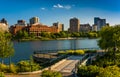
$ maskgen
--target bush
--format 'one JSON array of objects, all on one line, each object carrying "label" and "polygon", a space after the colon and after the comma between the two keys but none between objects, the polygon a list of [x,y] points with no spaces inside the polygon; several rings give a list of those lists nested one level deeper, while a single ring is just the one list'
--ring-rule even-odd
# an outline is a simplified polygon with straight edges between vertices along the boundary
[{"label": "bush", "polygon": [[96,77],[120,77],[120,68],[116,66],[109,66],[105,68],[100,70],[98,76]]},{"label": "bush", "polygon": [[0,72],[8,72],[6,71],[7,69],[7,65],[3,64],[0,64]]},{"label": "bush", "polygon": [[77,50],[73,53],[76,55],[83,55],[85,53],[84,50]]},{"label": "bush", "polygon": [[74,55],[83,55],[85,53],[84,50],[69,50],[65,52],[67,53],[65,54]]},{"label": "bush", "polygon": [[78,73],[77,71],[78,76],[83,77],[96,77],[96,75],[98,75],[100,67],[99,69],[99,67],[90,65],[91,66],[86,66],[78,67]]},{"label": "bush", "polygon": [[73,55],[74,54],[74,50],[68,50],[67,49],[66,54]]},{"label": "bush", "polygon": [[3,72],[0,72],[0,77],[5,77],[5,76]]},{"label": "bush", "polygon": [[18,70],[18,72],[25,72],[36,71],[40,69],[40,68],[39,64],[37,64],[33,62],[30,63],[30,61],[21,61],[17,64]]},{"label": "bush", "polygon": [[91,65],[90,66],[86,66],[78,67],[78,72],[77,73],[79,77],[120,77],[120,68],[117,66],[109,66],[105,68],[100,67]]},{"label": "bush", "polygon": [[14,64],[10,64],[7,69],[7,72],[10,73],[17,73],[17,68]]},{"label": "bush", "polygon": [[46,70],[42,72],[42,77],[62,77],[61,73],[53,71],[47,70]]},{"label": "bush", "polygon": [[96,53],[98,51],[96,50],[85,50],[85,53]]},{"label": "bush", "polygon": [[[96,61],[93,61],[92,64],[95,65],[102,67],[110,66],[114,65],[114,56],[112,52],[108,52],[110,53],[107,53],[103,56],[98,56],[96,59]],[[120,54],[118,53],[116,53],[115,60],[116,61],[116,65],[118,65],[119,67],[120,63]]]},{"label": "bush", "polygon": [[58,53],[59,55],[64,54],[66,54],[66,52],[64,51],[58,51]]}]

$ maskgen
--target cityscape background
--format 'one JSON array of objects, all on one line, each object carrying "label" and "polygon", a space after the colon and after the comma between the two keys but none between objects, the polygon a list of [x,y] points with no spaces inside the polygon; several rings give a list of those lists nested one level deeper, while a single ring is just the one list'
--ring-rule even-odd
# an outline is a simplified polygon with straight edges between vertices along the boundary
[{"label": "cityscape background", "polygon": [[2,0],[1,3],[0,7],[1,11],[0,14],[0,18],[5,18],[8,22],[9,25],[14,25],[17,21],[18,20],[24,19],[28,24],[29,22],[29,18],[36,16],[40,18],[40,22],[49,26],[53,26],[51,25],[55,22],[59,22],[64,24],[64,27],[66,31],[69,27],[69,19],[73,18],[74,17],[78,17],[76,18],[80,19],[80,23],[83,24],[90,23],[88,24],[93,25],[94,23],[94,17],[99,17],[108,20],[105,22],[109,22],[111,26],[112,25],[119,24],[120,16],[120,5],[119,7],[120,1],[118,0],[84,0],[16,0],[10,0],[12,1],[6,0]]}]

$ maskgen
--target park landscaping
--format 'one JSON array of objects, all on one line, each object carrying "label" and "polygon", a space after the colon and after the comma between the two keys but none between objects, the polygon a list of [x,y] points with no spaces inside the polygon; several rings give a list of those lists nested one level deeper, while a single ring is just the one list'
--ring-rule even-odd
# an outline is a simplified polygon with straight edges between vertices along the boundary
[{"label": "park landscaping", "polygon": [[102,28],[102,29],[99,33],[101,38],[100,39],[98,42],[98,44],[100,47],[100,48],[104,49],[105,53],[104,51],[105,55],[103,56],[97,56],[95,61],[92,61],[92,64],[91,64],[87,66],[80,66],[82,67],[78,66],[78,68],[77,75],[81,77],[120,77],[120,48],[119,50],[120,46],[120,27],[119,25],[115,25],[117,26],[109,27],[107,26]]}]

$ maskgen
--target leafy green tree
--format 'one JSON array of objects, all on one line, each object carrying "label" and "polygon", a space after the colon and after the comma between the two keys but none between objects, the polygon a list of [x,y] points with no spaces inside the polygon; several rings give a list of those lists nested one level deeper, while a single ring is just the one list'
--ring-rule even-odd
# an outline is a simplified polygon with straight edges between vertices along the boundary
[{"label": "leafy green tree", "polygon": [[101,48],[107,50],[105,49],[114,48],[115,47],[115,43],[116,43],[116,47],[120,47],[120,26],[116,26],[108,27],[110,26],[106,26],[102,28],[99,33],[101,38],[98,42],[98,44]]},{"label": "leafy green tree", "polygon": [[74,37],[79,37],[81,35],[77,32],[73,32],[71,36]]},{"label": "leafy green tree", "polygon": [[51,38],[50,33],[46,32],[41,32],[40,36],[41,35],[43,37],[50,38],[50,36]]},{"label": "leafy green tree", "polygon": [[9,33],[0,32],[0,58],[2,58],[2,63],[4,63],[4,58],[6,58],[11,57],[14,53],[13,43],[11,42],[11,38],[9,34]]},{"label": "leafy green tree", "polygon": [[111,48],[113,52],[114,51],[113,53],[114,57],[113,61],[114,59],[114,64],[116,64],[115,58],[116,54],[115,55],[116,49],[120,47],[120,25],[115,25],[117,26],[110,26],[112,27],[107,26],[103,27],[100,31],[100,35],[101,39],[98,41],[98,45],[103,49],[106,50],[110,50]]},{"label": "leafy green tree", "polygon": [[23,33],[21,29],[18,33],[17,31],[17,34],[15,36],[16,39],[22,39],[23,37]]},{"label": "leafy green tree", "polygon": [[15,37],[17,39],[19,39],[28,38],[29,36],[28,32],[20,30],[19,33],[18,31]]},{"label": "leafy green tree", "polygon": [[67,37],[67,33],[63,31],[61,32],[60,33],[60,37],[62,38],[66,38]]},{"label": "leafy green tree", "polygon": [[26,38],[29,36],[28,32],[24,31],[23,32],[23,37]]},{"label": "leafy green tree", "polygon": [[51,33],[51,38],[56,39],[56,35],[55,37],[54,33]]}]

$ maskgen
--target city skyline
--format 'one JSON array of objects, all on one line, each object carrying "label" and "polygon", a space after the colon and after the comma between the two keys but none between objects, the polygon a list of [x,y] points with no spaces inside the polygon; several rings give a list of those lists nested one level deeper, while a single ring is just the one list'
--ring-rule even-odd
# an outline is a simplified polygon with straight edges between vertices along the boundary
[{"label": "city skyline", "polygon": [[26,21],[28,24],[30,18],[36,16],[40,18],[40,22],[46,25],[53,26],[51,25],[55,22],[60,22],[64,24],[65,29],[66,31],[69,27],[69,20],[74,17],[77,17],[80,21],[81,25],[82,24],[90,23],[91,25],[94,24],[94,17],[96,17],[105,18],[110,25],[112,25],[119,24],[120,16],[120,7],[119,5],[120,1],[118,0],[110,0],[112,1],[106,0],[72,0],[38,0],[29,0],[31,1],[25,0],[10,0],[12,1],[6,0],[1,1],[2,4],[0,6],[1,11],[0,14],[0,18],[4,18],[8,21],[9,25],[13,25],[13,24],[17,23],[17,20],[21,20],[22,19]]}]

